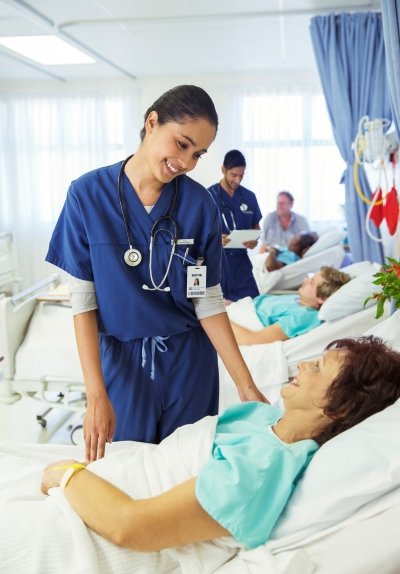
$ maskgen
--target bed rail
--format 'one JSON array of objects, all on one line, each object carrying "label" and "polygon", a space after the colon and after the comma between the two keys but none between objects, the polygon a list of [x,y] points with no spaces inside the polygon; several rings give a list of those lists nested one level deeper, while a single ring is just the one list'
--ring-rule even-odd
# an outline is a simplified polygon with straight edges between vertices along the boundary
[{"label": "bed rail", "polygon": [[37,302],[36,298],[45,292],[50,290],[58,285],[60,281],[59,276],[55,274],[45,280],[39,282],[18,294],[11,297],[0,297],[0,353],[4,358],[2,368],[4,379],[13,379],[15,372],[15,355],[21,343],[24,338],[32,315],[36,306]]}]

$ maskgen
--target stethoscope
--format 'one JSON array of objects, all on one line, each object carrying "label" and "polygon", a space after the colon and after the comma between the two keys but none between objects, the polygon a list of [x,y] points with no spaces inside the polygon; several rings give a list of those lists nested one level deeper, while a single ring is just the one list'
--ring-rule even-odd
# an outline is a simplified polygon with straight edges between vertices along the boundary
[{"label": "stethoscope", "polygon": [[[217,188],[222,206],[221,217],[227,230],[230,232],[237,229],[236,223],[233,211],[228,206],[224,201],[220,187],[219,183]],[[243,200],[240,206],[240,211],[244,212],[248,211],[248,206]],[[228,211],[231,219],[232,229],[228,224],[225,213],[224,212]],[[239,191],[240,195],[241,193],[240,189]]]},{"label": "stethoscope", "polygon": [[[144,290],[157,291],[171,291],[170,286],[162,287],[168,276],[175,250],[178,232],[176,222],[173,220],[172,215],[178,195],[178,185],[177,178],[175,178],[175,191],[167,214],[160,217],[155,221],[151,229],[149,251],[149,274],[152,288],[145,284],[141,285]],[[164,231],[168,233],[171,237],[171,251],[166,271],[158,286],[155,282],[153,277],[152,256],[154,242],[157,234]],[[124,254],[124,260],[127,265],[131,267],[136,267],[142,262],[142,253],[136,248],[134,248],[130,235],[122,190],[122,180],[125,166],[132,156],[132,154],[123,161],[118,175],[117,188],[118,195],[121,212],[123,219],[129,247]],[[163,222],[168,222],[172,225],[173,233],[169,230],[164,228],[156,229]]]}]

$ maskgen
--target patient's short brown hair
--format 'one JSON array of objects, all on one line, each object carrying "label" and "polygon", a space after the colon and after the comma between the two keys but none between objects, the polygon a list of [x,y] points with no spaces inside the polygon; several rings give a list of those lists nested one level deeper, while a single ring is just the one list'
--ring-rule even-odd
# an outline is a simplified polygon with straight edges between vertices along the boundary
[{"label": "patient's short brown hair", "polygon": [[324,282],[317,286],[316,295],[321,298],[326,299],[351,279],[351,276],[332,267],[324,266],[320,270],[320,274],[324,280]]},{"label": "patient's short brown hair", "polygon": [[318,437],[314,437],[317,442],[321,444],[360,422],[366,418],[394,403],[400,396],[400,354],[392,349],[379,338],[371,336],[366,336],[355,339],[341,339],[331,342],[325,349],[343,349],[345,352],[339,372],[329,388],[326,396],[327,402],[323,410],[325,415],[329,417],[331,421]]}]

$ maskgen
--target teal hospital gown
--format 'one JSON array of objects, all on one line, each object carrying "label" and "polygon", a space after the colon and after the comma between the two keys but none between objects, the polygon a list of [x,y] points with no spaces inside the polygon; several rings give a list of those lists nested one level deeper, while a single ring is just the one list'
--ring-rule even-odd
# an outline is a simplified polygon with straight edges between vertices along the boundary
[{"label": "teal hospital gown", "polygon": [[283,414],[280,410],[268,404],[256,402],[247,402],[230,407],[219,417],[210,459],[201,469],[196,481],[196,498],[207,513],[228,530],[235,539],[247,548],[253,548],[267,541],[297,482],[318,447],[317,443],[310,439],[288,444],[280,440],[271,428]]},{"label": "teal hospital gown", "polygon": [[301,335],[320,325],[322,321],[318,317],[319,310],[299,303],[299,295],[295,294],[283,295],[262,294],[253,299],[253,301],[257,315],[264,326],[265,327],[276,324],[280,326],[282,330],[288,338],[292,338],[296,336]]}]

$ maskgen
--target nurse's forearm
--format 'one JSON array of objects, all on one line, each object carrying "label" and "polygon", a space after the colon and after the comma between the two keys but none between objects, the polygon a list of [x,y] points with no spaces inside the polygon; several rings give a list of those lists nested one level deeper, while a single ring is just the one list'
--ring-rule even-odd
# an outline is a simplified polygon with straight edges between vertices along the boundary
[{"label": "nurse's forearm", "polygon": [[241,354],[232,329],[230,322],[226,313],[221,313],[201,320],[200,322],[204,330],[212,343],[238,389],[239,395],[242,400],[265,400],[255,385],[249,370]]},{"label": "nurse's forearm", "polygon": [[97,315],[96,311],[89,311],[87,312],[78,314],[74,316],[74,325],[79,357],[82,369],[88,399],[97,396],[106,394],[101,367],[99,346],[98,337],[98,330]]}]

